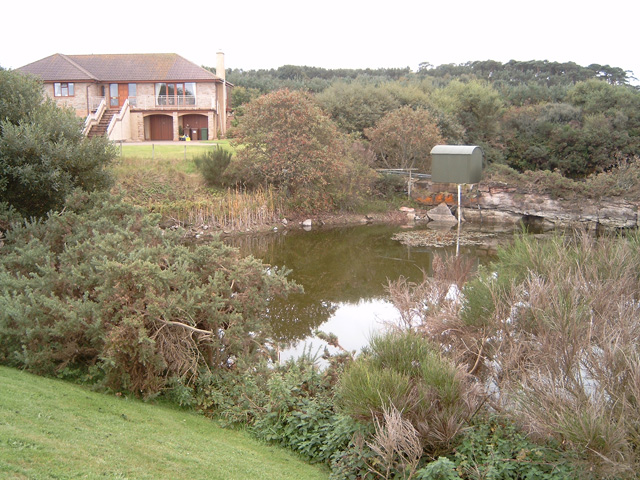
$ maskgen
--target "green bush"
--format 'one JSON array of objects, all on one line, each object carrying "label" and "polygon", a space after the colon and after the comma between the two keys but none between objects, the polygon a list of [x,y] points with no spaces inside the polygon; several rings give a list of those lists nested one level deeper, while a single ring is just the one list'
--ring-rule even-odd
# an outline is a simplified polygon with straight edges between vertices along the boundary
[{"label": "green bush", "polygon": [[331,469],[330,480],[372,480],[379,477],[369,470],[369,465],[375,461],[375,455],[369,447],[364,441],[363,434],[359,432],[354,435],[352,440],[345,449],[336,451],[331,459]]},{"label": "green bush", "polygon": [[373,337],[368,347],[356,361],[346,369],[340,380],[337,393],[339,405],[356,418],[373,423],[386,417],[384,412],[394,408],[401,412],[403,418],[409,420],[415,429],[424,448],[430,453],[449,448],[452,441],[473,413],[477,400],[475,392],[461,371],[439,353],[435,345],[415,332],[408,331],[389,333]]},{"label": "green bush", "polygon": [[377,177],[373,187],[375,194],[386,199],[391,199],[396,195],[406,193],[407,187],[406,180],[404,177],[397,175],[386,174],[382,173]]},{"label": "green bush", "polygon": [[514,425],[502,422],[497,419],[491,419],[486,422],[479,423],[466,430],[459,445],[455,449],[455,453],[451,458],[441,457],[417,471],[416,479],[445,480],[468,479],[478,480],[489,478],[495,480],[526,479],[535,479],[556,480],[586,478],[585,472],[577,471],[560,448],[556,444],[540,445],[527,438],[526,434],[516,429]]},{"label": "green bush", "polygon": [[195,165],[203,176],[206,184],[211,187],[220,187],[225,185],[224,177],[224,173],[231,161],[232,157],[232,153],[231,152],[218,147],[208,150],[204,153],[194,157]]},{"label": "green bush", "polygon": [[446,457],[439,457],[437,460],[430,463],[426,466],[416,472],[416,480],[462,480],[456,469],[456,465],[453,461]]},{"label": "green bush", "polygon": [[7,202],[24,217],[38,216],[43,218],[48,211],[63,208],[66,197],[76,188],[88,191],[109,189],[113,181],[111,173],[107,168],[115,157],[115,151],[106,138],[100,137],[89,139],[82,134],[82,122],[71,109],[58,108],[53,101],[44,101],[40,85],[37,81],[18,72],[0,70],[0,202]]},{"label": "green bush", "polygon": [[202,375],[197,383],[196,396],[200,408],[219,417],[227,423],[246,426],[257,438],[289,448],[312,462],[328,463],[335,453],[347,447],[357,427],[352,419],[335,411],[333,402],[332,373],[319,370],[311,356],[304,355],[279,365],[241,363],[235,370],[221,371],[211,375]]},{"label": "green bush", "polygon": [[82,375],[84,379],[147,396],[161,391],[167,385],[167,378],[179,377],[191,385],[202,367],[212,371],[227,369],[244,358],[258,359],[268,355],[269,324],[263,313],[273,296],[284,295],[293,288],[281,271],[267,273],[264,265],[251,257],[241,258],[238,251],[216,240],[197,246],[183,245],[181,232],[161,230],[158,225],[159,218],[109,196],[83,194],[69,199],[65,212],[9,229],[0,257],[0,362],[36,372],[66,377]]}]

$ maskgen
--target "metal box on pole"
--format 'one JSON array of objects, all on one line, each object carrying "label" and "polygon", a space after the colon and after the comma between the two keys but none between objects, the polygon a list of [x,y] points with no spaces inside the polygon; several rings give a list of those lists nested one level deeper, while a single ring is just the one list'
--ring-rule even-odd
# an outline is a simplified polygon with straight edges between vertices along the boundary
[{"label": "metal box on pole", "polygon": [[483,152],[481,148],[477,146],[455,145],[438,145],[433,147],[431,151],[432,163],[432,182],[438,183],[472,184],[480,182],[483,162]]}]

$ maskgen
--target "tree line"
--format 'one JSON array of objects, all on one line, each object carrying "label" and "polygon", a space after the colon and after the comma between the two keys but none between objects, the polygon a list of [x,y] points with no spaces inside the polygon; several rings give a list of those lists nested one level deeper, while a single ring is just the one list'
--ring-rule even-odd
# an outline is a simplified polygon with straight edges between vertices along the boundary
[{"label": "tree line", "polygon": [[[228,70],[227,79],[234,84],[232,103],[238,125],[248,104],[260,96],[282,89],[301,90],[309,94],[345,134],[375,145],[371,134],[382,124],[389,123],[387,116],[393,114],[399,123],[414,111],[428,111],[443,141],[450,144],[473,144],[482,146],[488,162],[504,164],[521,172],[529,170],[557,170],[567,177],[580,178],[610,169],[621,161],[637,156],[640,150],[640,92],[632,84],[632,72],[618,67],[595,64],[584,67],[573,62],[525,61],[500,62],[488,60],[436,66],[423,62],[416,73],[408,69],[325,69],[314,67],[285,65],[276,69],[247,71],[236,69]],[[387,166],[395,161],[378,149],[376,153],[379,166]],[[404,133],[399,125],[395,125],[396,131]]]}]

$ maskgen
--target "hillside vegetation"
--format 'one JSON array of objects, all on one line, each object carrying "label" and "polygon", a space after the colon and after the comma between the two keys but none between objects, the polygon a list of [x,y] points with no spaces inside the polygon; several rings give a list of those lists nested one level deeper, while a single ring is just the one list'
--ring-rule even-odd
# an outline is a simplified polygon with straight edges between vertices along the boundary
[{"label": "hillside vegetation", "polygon": [[[285,88],[310,92],[319,104],[344,132],[367,141],[375,141],[375,127],[402,107],[429,111],[445,143],[481,145],[488,161],[507,165],[518,171],[535,170],[557,170],[565,176],[577,178],[607,170],[622,160],[638,155],[640,151],[640,92],[630,84],[632,73],[617,67],[594,64],[584,67],[571,62],[523,61],[498,62],[489,60],[436,66],[424,62],[416,73],[408,69],[336,70],[287,65],[276,69],[251,71],[231,70],[227,77],[235,86],[232,99],[238,123],[251,100],[273,91]],[[384,166],[394,150],[407,146],[406,142],[395,142],[395,147],[376,152],[378,165]],[[395,121],[396,128],[403,132],[402,122]]]}]

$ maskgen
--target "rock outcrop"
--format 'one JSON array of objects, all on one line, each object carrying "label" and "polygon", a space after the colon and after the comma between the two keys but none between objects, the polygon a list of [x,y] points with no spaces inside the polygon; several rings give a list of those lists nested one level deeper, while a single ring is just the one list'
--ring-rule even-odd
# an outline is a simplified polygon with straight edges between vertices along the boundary
[{"label": "rock outcrop", "polygon": [[521,221],[528,223],[536,223],[543,227],[557,227],[581,225],[593,226],[598,225],[609,228],[634,228],[638,226],[639,220],[639,205],[619,198],[594,201],[553,199],[547,196],[538,194],[524,194],[499,188],[481,187],[473,205],[463,210],[466,220],[501,223],[517,223]]},{"label": "rock outcrop", "polygon": [[[550,228],[583,225],[589,228],[601,227],[610,228],[635,228],[640,226],[640,202],[632,202],[620,197],[602,198],[597,200],[583,199],[576,200],[558,199],[540,193],[521,193],[511,186],[481,185],[465,186],[462,196],[462,216],[465,221],[501,224],[517,224],[521,222],[543,228]],[[443,208],[455,212],[457,207],[457,198],[447,192],[438,188],[443,186],[434,184],[428,186],[415,194],[414,199],[424,205],[437,206],[438,211],[447,216]],[[431,220],[431,210],[427,214]]]}]

